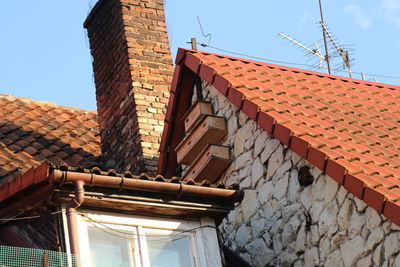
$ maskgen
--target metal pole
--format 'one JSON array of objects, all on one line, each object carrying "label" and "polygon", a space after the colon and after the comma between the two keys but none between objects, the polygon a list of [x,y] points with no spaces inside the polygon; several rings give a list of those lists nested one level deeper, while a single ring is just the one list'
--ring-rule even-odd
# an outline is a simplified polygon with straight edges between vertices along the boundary
[{"label": "metal pole", "polygon": [[197,50],[197,45],[196,38],[191,38],[191,46],[192,50]]},{"label": "metal pole", "polygon": [[49,255],[49,251],[45,250],[43,254],[43,267],[49,267],[49,261],[48,263]]},{"label": "metal pole", "polygon": [[79,244],[78,227],[76,209],[83,203],[84,199],[84,186],[85,182],[81,180],[76,180],[78,181],[74,181],[74,197],[68,204],[66,208],[67,212],[66,213],[68,228],[69,239],[70,245],[71,253],[75,255],[76,259],[77,267],[81,267],[81,263],[80,261],[81,257],[80,253]]},{"label": "metal pole", "polygon": [[350,63],[349,55],[348,51],[345,51],[345,64],[346,64],[348,69],[349,77],[352,78],[351,72],[351,68]]},{"label": "metal pole", "polygon": [[323,35],[325,50],[325,59],[327,63],[328,73],[331,74],[329,58],[328,49],[327,43],[325,30],[324,25],[325,27],[323,15],[322,6],[321,0],[319,0],[319,4],[321,20],[321,24],[323,25]]}]

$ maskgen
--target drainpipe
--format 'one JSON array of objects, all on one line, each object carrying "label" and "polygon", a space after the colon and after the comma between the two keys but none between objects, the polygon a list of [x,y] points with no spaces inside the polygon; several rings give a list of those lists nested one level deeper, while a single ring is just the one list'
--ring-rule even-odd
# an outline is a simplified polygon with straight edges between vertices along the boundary
[{"label": "drainpipe", "polygon": [[84,183],[81,179],[73,182],[74,188],[74,192],[75,196],[67,205],[66,210],[66,214],[68,227],[70,247],[71,253],[76,255],[77,263],[80,267],[80,261],[79,244],[78,240],[77,221],[77,217],[76,210],[82,203],[84,199]]}]

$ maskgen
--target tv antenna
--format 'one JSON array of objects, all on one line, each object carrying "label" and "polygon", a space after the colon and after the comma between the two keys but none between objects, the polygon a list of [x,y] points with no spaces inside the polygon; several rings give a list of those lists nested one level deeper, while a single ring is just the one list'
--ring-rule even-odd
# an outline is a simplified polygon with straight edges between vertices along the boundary
[{"label": "tv antenna", "polygon": [[[330,60],[328,51],[328,47],[326,38],[326,34],[324,30],[323,31],[323,36],[325,51],[325,58],[327,65],[328,73],[331,74],[330,64]],[[324,20],[323,13],[322,4],[321,0],[319,0],[319,5],[321,21],[321,22],[319,23],[324,24]]]},{"label": "tv antenna", "polygon": [[308,54],[315,55],[319,60],[319,68],[322,68],[322,62],[326,61],[325,60],[325,57],[322,55],[318,45],[317,42],[314,42],[314,43],[316,47],[317,48],[313,49],[286,35],[280,32],[279,31],[278,35],[286,39],[294,44],[307,51]]},{"label": "tv antenna", "polygon": [[[319,68],[323,68],[323,62],[327,63],[326,64],[327,73],[331,74],[331,60],[335,57],[340,57],[343,62],[343,68],[347,68],[348,73],[350,78],[352,77],[351,70],[351,62],[350,58],[349,49],[345,49],[343,46],[339,45],[333,36],[328,30],[324,20],[322,5],[321,0],[319,0],[320,20],[319,24],[321,25],[323,37],[324,47],[324,56],[320,50],[317,42],[313,42],[316,48],[312,48],[303,44],[288,36],[280,32],[279,31],[278,35],[288,40],[292,43],[307,51],[307,53],[318,57],[319,61]],[[329,49],[330,46],[331,52]]]},{"label": "tv antenna", "polygon": [[342,58],[343,62],[343,66],[347,68],[348,70],[349,75],[350,79],[352,77],[351,72],[350,59],[349,54],[349,50],[346,50],[342,47],[338,45],[330,33],[327,29],[325,24],[321,21],[320,23],[322,27],[324,32],[325,32],[334,48],[341,58]]}]

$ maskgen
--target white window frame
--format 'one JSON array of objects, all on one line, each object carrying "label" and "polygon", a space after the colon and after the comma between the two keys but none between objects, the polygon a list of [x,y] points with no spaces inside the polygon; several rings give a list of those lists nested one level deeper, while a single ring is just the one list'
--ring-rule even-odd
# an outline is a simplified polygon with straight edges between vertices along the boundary
[{"label": "white window frame", "polygon": [[[187,220],[167,219],[154,217],[136,216],[132,216],[124,214],[83,210],[79,210],[77,218],[78,228],[79,243],[81,266],[90,266],[90,260],[89,241],[87,227],[92,225],[94,221],[100,222],[105,225],[110,226],[116,229],[132,231],[134,229],[139,229],[139,237],[142,233],[144,228],[156,231],[161,230],[167,230],[177,232],[184,232],[194,230],[186,233],[190,238],[192,257],[193,255],[194,266],[199,267],[222,267],[222,265],[214,219],[206,217],[196,220]],[[138,266],[149,267],[148,259],[143,262],[136,262],[135,264],[139,263]],[[148,255],[147,248],[142,248],[142,255]]]}]

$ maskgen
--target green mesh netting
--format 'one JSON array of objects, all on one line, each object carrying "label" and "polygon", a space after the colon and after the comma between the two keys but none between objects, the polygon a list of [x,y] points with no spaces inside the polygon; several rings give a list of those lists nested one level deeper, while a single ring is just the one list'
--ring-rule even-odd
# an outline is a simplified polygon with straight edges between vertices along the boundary
[{"label": "green mesh netting", "polygon": [[37,249],[16,247],[6,246],[0,246],[0,267],[77,267],[75,256],[67,253],[52,251]]}]

